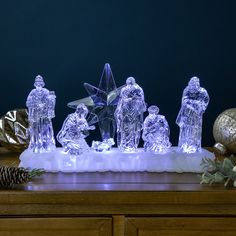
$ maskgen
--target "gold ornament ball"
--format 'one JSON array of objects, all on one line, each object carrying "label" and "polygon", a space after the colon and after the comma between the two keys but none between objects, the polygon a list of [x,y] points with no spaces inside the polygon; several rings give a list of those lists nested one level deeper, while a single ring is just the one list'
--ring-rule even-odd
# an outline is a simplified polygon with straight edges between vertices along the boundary
[{"label": "gold ornament ball", "polygon": [[227,150],[231,153],[236,153],[236,108],[232,108],[226,110],[220,114],[217,118],[214,123],[213,130],[213,135],[216,142],[215,148],[216,146],[216,148],[220,147],[222,153],[226,152],[223,150]]}]

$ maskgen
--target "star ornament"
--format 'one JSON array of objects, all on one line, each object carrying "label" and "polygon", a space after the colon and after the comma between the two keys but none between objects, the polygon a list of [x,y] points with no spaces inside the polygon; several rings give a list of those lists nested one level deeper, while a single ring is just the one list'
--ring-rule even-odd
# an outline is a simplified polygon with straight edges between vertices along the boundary
[{"label": "star ornament", "polygon": [[97,123],[99,127],[102,139],[104,141],[110,138],[114,138],[116,130],[116,122],[114,116],[114,112],[118,103],[119,99],[120,90],[124,87],[122,86],[117,89],[110,65],[107,62],[104,67],[98,88],[88,83],[84,83],[84,87],[89,95],[88,97],[84,98],[68,103],[68,107],[75,109],[79,104],[83,103],[87,106],[89,110],[88,123],[91,125]]}]

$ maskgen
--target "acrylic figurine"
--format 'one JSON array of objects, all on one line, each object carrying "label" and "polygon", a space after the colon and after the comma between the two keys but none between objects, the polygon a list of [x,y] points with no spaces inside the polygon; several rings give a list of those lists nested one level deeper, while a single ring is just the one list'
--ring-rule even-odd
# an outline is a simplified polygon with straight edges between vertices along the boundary
[{"label": "acrylic figurine", "polygon": [[109,151],[111,148],[115,143],[113,138],[108,138],[110,139],[107,139],[103,141],[93,141],[92,144],[92,149],[98,152]]},{"label": "acrylic figurine", "polygon": [[201,151],[201,144],[202,122],[202,118],[205,111],[208,105],[209,101],[209,97],[207,92],[204,88],[200,87],[200,83],[199,78],[195,77],[190,79],[187,87],[183,90],[182,103],[181,108],[177,117],[176,122],[180,129],[179,140],[178,146],[181,151],[187,153],[193,153]]},{"label": "acrylic figurine", "polygon": [[144,99],[144,93],[141,87],[136,83],[134,78],[130,77],[126,80],[126,86],[121,89],[119,102],[115,111],[115,115],[117,126],[117,144],[120,150],[125,151],[135,151],[138,146],[142,128],[143,124],[143,114],[146,110],[146,105]]},{"label": "acrylic figurine", "polygon": [[170,131],[169,126],[167,121],[163,115],[159,115],[159,109],[158,107],[153,105],[148,108],[149,115],[145,118],[143,127],[143,131],[142,138],[144,141],[144,150],[149,152],[160,153],[166,153],[171,146],[171,144],[169,140]]},{"label": "acrylic figurine", "polygon": [[48,89],[44,88],[45,84],[42,76],[36,76],[34,84],[35,88],[30,93],[27,98],[26,107],[27,105],[28,111],[29,128],[28,132],[30,137],[29,149],[36,153],[47,152],[56,149],[54,136],[52,123],[51,119],[55,117],[55,100],[56,96],[55,96],[54,92],[50,92]]},{"label": "acrylic figurine", "polygon": [[59,132],[57,136],[57,138],[58,142],[62,145],[64,152],[68,153],[71,155],[80,155],[89,150],[90,149],[85,139],[89,134],[88,130],[93,130],[96,128],[93,126],[89,126],[87,122],[86,117],[88,113],[88,110],[86,106],[82,103],[77,106],[77,107],[75,112],[71,114],[70,113],[64,122],[62,128]]}]

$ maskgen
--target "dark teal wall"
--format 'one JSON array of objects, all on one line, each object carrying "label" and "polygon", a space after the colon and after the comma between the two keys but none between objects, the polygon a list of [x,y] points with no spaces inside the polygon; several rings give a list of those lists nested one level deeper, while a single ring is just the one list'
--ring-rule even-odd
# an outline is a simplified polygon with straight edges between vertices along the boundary
[{"label": "dark teal wall", "polygon": [[217,115],[226,108],[236,107],[235,91],[236,49],[236,14],[236,1],[232,0],[141,0],[112,1],[108,0],[53,0],[12,0],[0,2],[0,77],[1,81],[0,106],[0,113],[3,114],[9,110],[18,107],[24,107],[26,98],[32,88],[34,78],[38,73],[45,77],[47,88],[56,92],[57,98],[56,118],[54,120],[55,131],[58,131],[65,117],[71,110],[66,107],[67,102],[87,96],[82,83],[86,82],[97,85],[105,62],[110,62],[118,86],[122,85],[127,77],[131,75],[135,77],[138,83],[144,88],[147,104],[157,104],[160,108],[160,112],[166,116],[171,128],[171,141],[176,145],[178,136],[178,129],[174,122],[179,109],[182,92],[191,76],[196,75],[200,77],[202,86],[208,90],[211,99],[209,107],[204,117],[203,142],[204,146],[213,144],[212,131],[212,125]]}]

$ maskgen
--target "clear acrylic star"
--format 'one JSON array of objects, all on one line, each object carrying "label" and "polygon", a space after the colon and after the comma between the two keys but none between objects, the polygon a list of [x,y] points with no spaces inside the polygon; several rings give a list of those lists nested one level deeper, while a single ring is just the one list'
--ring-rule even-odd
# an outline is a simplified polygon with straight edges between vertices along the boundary
[{"label": "clear acrylic star", "polygon": [[119,98],[120,91],[123,86],[117,88],[112,72],[110,65],[107,62],[104,67],[98,88],[88,83],[84,83],[84,86],[90,97],[88,97],[81,99],[68,103],[68,107],[75,109],[79,104],[84,103],[88,107],[89,111],[88,121],[89,125],[97,123],[99,127],[102,139],[104,141],[111,138],[114,138],[116,130],[116,122],[114,116],[114,112],[116,108]]}]

